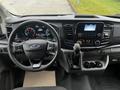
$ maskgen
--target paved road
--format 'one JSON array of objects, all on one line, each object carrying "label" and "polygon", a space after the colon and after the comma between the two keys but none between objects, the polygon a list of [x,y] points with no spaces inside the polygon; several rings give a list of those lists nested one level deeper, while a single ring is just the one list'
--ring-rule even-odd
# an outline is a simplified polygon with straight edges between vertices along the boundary
[{"label": "paved road", "polygon": [[37,15],[44,14],[72,14],[74,13],[70,5],[69,4],[68,0],[0,0],[2,5],[6,8],[11,12],[18,15],[30,15],[39,14]]}]

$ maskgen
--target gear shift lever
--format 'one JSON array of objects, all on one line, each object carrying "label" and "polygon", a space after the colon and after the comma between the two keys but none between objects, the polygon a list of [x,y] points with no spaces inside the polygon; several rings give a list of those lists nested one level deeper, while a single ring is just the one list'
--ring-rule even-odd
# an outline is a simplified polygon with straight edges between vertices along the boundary
[{"label": "gear shift lever", "polygon": [[81,42],[77,42],[76,44],[75,42],[73,49],[74,49],[74,53],[76,54],[80,54],[79,53],[81,50],[81,45],[80,47]]},{"label": "gear shift lever", "polygon": [[81,46],[81,42],[79,40],[76,44],[75,42],[73,49],[74,49],[73,62],[73,68],[78,69],[76,68],[81,68],[81,63],[82,55]]}]

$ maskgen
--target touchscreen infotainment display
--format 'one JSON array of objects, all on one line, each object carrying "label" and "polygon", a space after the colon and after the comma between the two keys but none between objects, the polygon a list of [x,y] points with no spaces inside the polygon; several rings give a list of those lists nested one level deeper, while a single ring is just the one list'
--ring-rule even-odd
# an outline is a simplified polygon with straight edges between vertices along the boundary
[{"label": "touchscreen infotainment display", "polygon": [[104,29],[104,23],[100,22],[79,22],[77,25],[76,31],[76,35],[78,39],[82,38],[83,39],[88,38],[86,39],[93,38],[91,39],[95,38],[93,39],[100,38],[102,37],[103,27]]},{"label": "touchscreen infotainment display", "polygon": [[84,31],[96,31],[96,24],[85,24],[84,29]]}]

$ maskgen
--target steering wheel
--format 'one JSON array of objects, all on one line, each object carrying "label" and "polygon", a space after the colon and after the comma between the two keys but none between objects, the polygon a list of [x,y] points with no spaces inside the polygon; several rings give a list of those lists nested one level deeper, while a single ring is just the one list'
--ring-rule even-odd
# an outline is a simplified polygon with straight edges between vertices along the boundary
[{"label": "steering wheel", "polygon": [[[12,31],[9,37],[8,42],[8,52],[10,57],[14,64],[20,68],[24,70],[33,71],[37,71],[42,70],[46,68],[52,64],[55,60],[58,54],[60,47],[60,40],[58,35],[56,31],[53,27],[53,26],[43,21],[33,20],[27,20],[29,21],[25,21],[18,25],[18,27],[14,30]],[[19,31],[22,30],[20,31],[24,30],[20,28],[24,27],[26,27],[24,26],[31,24],[29,25],[35,24],[35,23],[40,26],[42,25],[43,26],[47,27],[47,31],[48,30],[51,32],[52,36],[54,39],[54,40],[45,39],[41,38],[32,38],[32,39],[30,38],[26,40],[25,38],[25,40],[21,40],[22,38],[23,37],[19,37],[19,39],[22,41],[18,42],[16,42],[15,37],[16,39],[16,35],[20,34]],[[19,54],[25,54],[23,55],[27,58],[26,62],[30,64],[27,64],[27,65],[22,62],[21,62],[24,57],[18,59]],[[47,58],[48,60],[44,59]]]}]

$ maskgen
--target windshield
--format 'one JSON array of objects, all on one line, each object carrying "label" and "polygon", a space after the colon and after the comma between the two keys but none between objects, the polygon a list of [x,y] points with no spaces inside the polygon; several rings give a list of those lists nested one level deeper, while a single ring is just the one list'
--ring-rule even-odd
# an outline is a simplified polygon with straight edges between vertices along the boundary
[{"label": "windshield", "polygon": [[119,15],[120,13],[120,0],[0,0],[1,5],[5,8],[11,13],[15,15],[23,15],[21,16],[26,15],[49,15],[53,14],[51,15],[62,14],[74,14],[74,13],[82,15]]},{"label": "windshield", "polygon": [[59,14],[73,14],[73,12],[70,5],[69,4],[67,0],[1,0],[1,5],[5,8],[11,13],[17,15],[44,15]]}]

